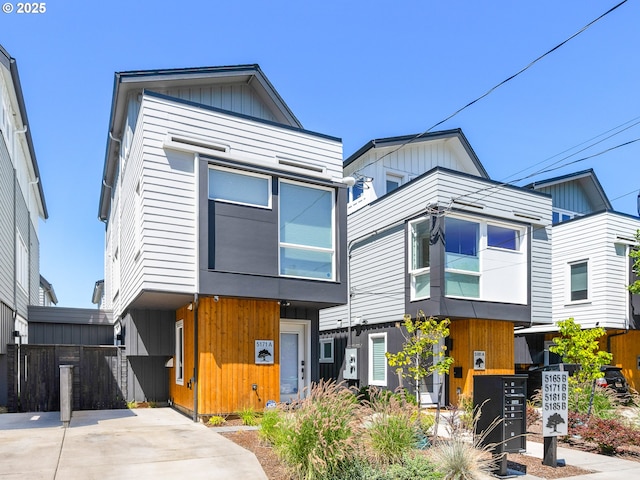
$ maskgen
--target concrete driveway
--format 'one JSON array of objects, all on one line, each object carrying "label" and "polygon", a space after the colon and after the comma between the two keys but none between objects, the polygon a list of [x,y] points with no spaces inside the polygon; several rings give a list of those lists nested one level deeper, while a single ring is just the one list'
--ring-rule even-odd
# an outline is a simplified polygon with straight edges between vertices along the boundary
[{"label": "concrete driveway", "polygon": [[235,479],[268,479],[253,454],[201,424],[197,423],[170,408],[154,408],[152,409],[81,411],[74,412],[69,427],[63,429],[59,412],[0,414],[0,479],[36,479],[59,480],[92,479]]}]

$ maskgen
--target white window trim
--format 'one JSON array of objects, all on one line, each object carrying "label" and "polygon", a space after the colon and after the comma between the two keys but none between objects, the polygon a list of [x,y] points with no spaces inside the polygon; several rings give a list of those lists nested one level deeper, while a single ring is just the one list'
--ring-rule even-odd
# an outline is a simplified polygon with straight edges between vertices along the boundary
[{"label": "white window trim", "polygon": [[[335,219],[336,205],[335,190],[331,188],[302,182],[298,182],[289,180],[285,180],[281,178],[279,181],[279,187],[283,183],[302,186],[308,188],[327,191],[331,193],[332,205],[331,217],[332,233],[332,243],[331,248],[319,247],[282,242],[280,238],[280,228],[278,228],[278,270],[280,273],[281,263],[281,248],[294,248],[302,250],[326,253],[330,253],[332,261],[331,274],[331,278],[320,278],[295,275],[290,275],[279,273],[279,277],[292,278],[299,278],[309,280],[332,282],[336,281],[336,245],[337,227]],[[278,202],[281,202],[280,188],[278,188]],[[280,204],[277,209],[280,213]],[[278,225],[279,227],[280,218],[278,218]]]},{"label": "white window trim", "polygon": [[24,241],[20,232],[16,229],[16,250],[17,254],[16,259],[16,283],[24,293],[28,295],[29,283],[29,251],[27,246]]},{"label": "white window trim", "polygon": [[139,181],[136,186],[134,198],[134,260],[138,261],[142,248],[142,215],[141,192],[142,188],[141,181]]},{"label": "white window trim", "polygon": [[409,252],[408,263],[408,269],[410,277],[411,301],[430,299],[430,294],[423,296],[416,296],[415,289],[416,278],[421,275],[428,273],[430,274],[430,266],[416,269],[412,269],[413,259],[413,238],[412,233],[413,225],[424,222],[429,222],[432,220],[428,217],[414,220],[409,222],[409,234],[407,240],[407,251]]},{"label": "white window trim", "polygon": [[[238,175],[263,179],[267,180],[267,206],[263,205],[245,202],[240,202],[212,196],[210,190],[208,193],[209,200],[213,200],[218,202],[239,205],[248,206],[256,208],[267,209],[267,210],[272,209],[272,177],[268,175],[237,169],[230,168],[214,165],[209,165],[209,170],[213,170],[222,171]],[[207,186],[209,183],[209,175],[207,178]]]},{"label": "white window trim", "polygon": [[[175,356],[175,383],[179,385],[184,385],[184,320],[179,320],[176,324],[175,337],[176,335]],[[177,349],[180,343],[180,350]],[[183,358],[179,358],[179,353],[180,355]]]},{"label": "white window trim", "polygon": [[399,184],[398,187],[399,188],[407,182],[407,175],[402,172],[390,169],[385,169],[384,182],[385,180],[384,187],[384,194],[391,193],[387,191],[386,184],[387,180],[391,180],[393,181],[397,180]]},{"label": "white window trim", "polygon": [[[334,341],[334,337],[330,338],[320,339],[320,354],[319,363],[334,363],[334,354],[335,350]],[[324,357],[324,345],[328,344],[332,345],[331,346],[331,353],[329,357]]]},{"label": "white window trim", "polygon": [[386,332],[382,333],[377,333],[369,334],[368,339],[368,384],[375,386],[387,386],[388,372],[387,374],[388,367],[388,363],[385,355],[384,381],[374,380],[373,375],[373,340],[376,339],[383,338],[385,347],[385,353],[388,352],[387,341],[387,333]]},{"label": "white window trim", "polygon": [[[587,259],[581,259],[579,260],[567,262],[565,281],[565,285],[567,286],[565,299],[566,305],[573,305],[586,304],[591,303],[591,262]],[[571,266],[581,264],[586,262],[587,268],[587,299],[573,300],[571,298],[572,289],[571,280]]]}]

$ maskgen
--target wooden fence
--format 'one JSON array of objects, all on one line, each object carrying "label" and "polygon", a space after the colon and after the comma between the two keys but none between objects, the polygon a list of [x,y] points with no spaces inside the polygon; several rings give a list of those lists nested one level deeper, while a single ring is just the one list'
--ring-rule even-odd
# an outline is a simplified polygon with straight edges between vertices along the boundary
[{"label": "wooden fence", "polygon": [[73,410],[113,409],[126,408],[126,378],[127,374],[126,359],[119,347],[111,346],[39,345],[8,345],[8,410],[14,412],[58,411],[60,407],[60,365],[73,365]]}]

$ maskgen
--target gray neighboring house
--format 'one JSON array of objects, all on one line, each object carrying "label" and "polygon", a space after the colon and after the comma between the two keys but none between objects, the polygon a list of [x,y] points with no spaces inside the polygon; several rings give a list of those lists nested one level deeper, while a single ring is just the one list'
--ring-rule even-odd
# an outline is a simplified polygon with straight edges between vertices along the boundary
[{"label": "gray neighboring house", "polygon": [[39,301],[39,306],[50,306],[55,305],[59,302],[52,284],[47,281],[41,274],[40,276]]},{"label": "gray neighboring house", "polygon": [[48,219],[48,214],[32,139],[16,62],[4,48],[0,45],[0,406],[7,403],[7,344],[28,343],[28,305],[39,305],[39,289],[40,285],[38,224],[41,219]]},{"label": "gray neighboring house", "polygon": [[114,336],[112,316],[111,312],[94,309],[35,306],[29,306],[29,323],[28,327],[30,343],[41,345],[56,345],[110,346],[114,344]]}]

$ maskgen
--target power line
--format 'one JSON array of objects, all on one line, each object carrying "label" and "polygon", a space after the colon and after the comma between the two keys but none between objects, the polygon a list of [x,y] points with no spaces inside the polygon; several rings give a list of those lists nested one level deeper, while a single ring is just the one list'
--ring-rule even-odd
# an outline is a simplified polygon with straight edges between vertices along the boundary
[{"label": "power line", "polygon": [[627,2],[629,0],[624,0],[587,24],[578,31],[566,39],[532,61],[527,65],[514,74],[500,82],[478,97],[457,110],[442,120],[436,123],[421,133],[416,135],[410,139],[403,143],[393,150],[388,152],[373,162],[372,162],[360,168],[362,169],[396,152],[432,131],[433,129],[449,120],[484,98],[503,85],[507,83],[526,71],[538,62],[576,37],[597,22]]}]

